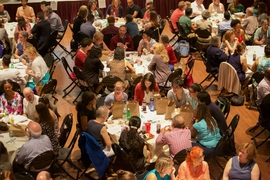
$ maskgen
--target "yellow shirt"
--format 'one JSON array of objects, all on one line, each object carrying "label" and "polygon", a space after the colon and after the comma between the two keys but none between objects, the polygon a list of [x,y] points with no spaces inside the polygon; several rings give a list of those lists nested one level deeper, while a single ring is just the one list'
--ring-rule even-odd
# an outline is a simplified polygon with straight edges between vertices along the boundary
[{"label": "yellow shirt", "polygon": [[31,18],[31,19],[35,18],[35,14],[33,8],[30,6],[26,5],[23,9],[23,6],[18,7],[17,10],[16,15],[16,19],[21,16],[22,16],[26,19],[24,20],[28,20],[25,18]]}]

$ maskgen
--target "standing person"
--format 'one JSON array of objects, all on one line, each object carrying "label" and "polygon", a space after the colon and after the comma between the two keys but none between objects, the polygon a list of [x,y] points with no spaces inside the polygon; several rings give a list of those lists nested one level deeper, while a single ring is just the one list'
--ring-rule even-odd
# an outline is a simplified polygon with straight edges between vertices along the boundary
[{"label": "standing person", "polygon": [[182,163],[181,164],[178,170],[177,180],[185,180],[189,179],[204,180],[210,180],[210,176],[208,163],[204,161],[204,158],[203,149],[197,146],[194,146],[189,153],[188,152],[185,161]]},{"label": "standing person", "polygon": [[28,1],[29,0],[21,0],[21,4],[23,5],[17,8],[16,16],[16,20],[18,20],[18,18],[22,16],[26,21],[31,22],[35,19],[35,15],[34,11],[32,7],[27,5]]},{"label": "standing person", "polygon": [[141,13],[141,9],[136,3],[135,5],[133,0],[127,0],[127,5],[128,5],[126,9],[127,14],[131,14],[133,18],[142,18],[143,16]]},{"label": "standing person", "polygon": [[168,64],[169,60],[169,58],[166,50],[163,44],[159,43],[155,43],[153,46],[154,55],[149,65],[148,66],[148,70],[153,72],[155,76],[155,79],[158,84],[164,84],[171,73],[171,71]]},{"label": "standing person", "polygon": [[209,5],[208,9],[210,12],[211,13],[222,13],[223,15],[224,11],[224,6],[221,2],[220,4],[220,0],[213,0],[213,2]]},{"label": "standing person", "polygon": [[121,1],[119,0],[112,0],[112,2],[108,7],[106,13],[107,15],[116,17],[120,17],[120,18],[124,17],[124,11],[122,6],[121,5]]},{"label": "standing person", "polygon": [[32,62],[31,67],[27,67],[25,71],[26,73],[27,74],[33,78],[33,81],[28,81],[26,86],[31,88],[32,90],[35,86],[36,88],[37,94],[40,94],[41,91],[43,86],[49,81],[50,77],[50,75],[46,64],[44,60],[38,53],[34,46],[26,48],[24,53],[28,56],[29,60]]},{"label": "standing person", "polygon": [[88,38],[84,38],[81,43],[81,47],[77,52],[74,60],[75,66],[79,68],[81,70],[85,69],[84,68],[84,63],[86,59],[89,52],[87,51],[90,51],[93,45],[92,42],[93,42],[92,39]]},{"label": "standing person", "polygon": [[203,4],[204,0],[195,0],[195,1],[191,3],[191,7],[193,10],[193,14],[191,15],[196,16],[201,15],[201,14],[205,9],[204,5]]},{"label": "standing person", "polygon": [[142,104],[142,102],[150,103],[150,99],[154,94],[154,92],[158,93],[159,91],[159,87],[155,80],[153,73],[149,72],[150,73],[146,73],[141,80],[136,86],[134,92],[134,100],[139,102],[140,107]]},{"label": "standing person", "polygon": [[0,3],[0,19],[3,19],[5,23],[6,22],[9,22],[10,20],[10,16],[8,12],[9,11],[4,10],[4,4]]},{"label": "standing person", "polygon": [[94,15],[94,19],[96,20],[100,19],[104,19],[104,16],[102,12],[97,6],[97,1],[95,0],[89,0],[88,5],[89,10],[88,8],[88,14],[90,14],[90,13]]},{"label": "standing person", "polygon": [[244,6],[238,2],[240,1],[238,0],[233,0],[233,2],[228,5],[228,9],[227,10],[231,12],[231,14],[237,13],[240,12],[244,12]]},{"label": "standing person", "polygon": [[95,45],[95,46],[92,47],[84,63],[84,66],[83,73],[88,83],[93,85],[95,90],[95,93],[98,94],[103,87],[104,85],[99,83],[99,74],[103,71],[104,67],[103,63],[100,60],[101,55],[102,57],[102,53],[101,48]]},{"label": "standing person", "polygon": [[31,27],[29,23],[27,23],[23,17],[19,17],[18,19],[18,23],[15,29],[14,34],[15,41],[18,43],[20,42],[19,35],[20,33],[25,31],[26,32],[28,33],[28,38],[31,34]]},{"label": "standing person", "polygon": [[255,159],[257,154],[255,145],[252,143],[242,143],[238,149],[238,155],[231,158],[227,163],[224,170],[223,176],[223,180],[235,179],[242,180],[246,180],[250,179],[255,180],[259,180],[260,178],[260,170],[258,164],[253,160]]},{"label": "standing person", "polygon": [[178,7],[179,8],[175,9],[170,18],[172,25],[174,29],[175,30],[179,29],[178,28],[176,24],[176,22],[178,22],[181,17],[185,15],[184,10],[185,12],[186,7],[187,7],[185,2],[183,1],[181,1],[178,3]]},{"label": "standing person", "polygon": [[118,46],[123,48],[127,50],[125,51],[132,51],[134,50],[134,46],[132,38],[127,33],[127,29],[125,25],[121,25],[119,28],[119,30],[118,34],[111,38],[110,46],[110,50],[112,50],[112,51],[118,47]]},{"label": "standing person", "polygon": [[133,19],[132,15],[128,14],[126,16],[126,23],[125,25],[127,29],[127,34],[131,36],[133,38],[137,35],[139,35],[139,31],[138,26],[133,20]]},{"label": "standing person", "polygon": [[87,21],[80,26],[80,32],[84,33],[85,34],[90,38],[92,39],[94,35],[96,32],[96,28],[93,26],[94,18],[93,14],[88,14],[87,19]]},{"label": "standing person", "polygon": [[173,166],[174,163],[173,162],[170,158],[166,157],[162,157],[158,158],[155,164],[155,169],[152,170],[147,173],[143,180],[176,180],[174,173],[175,173],[175,168]]},{"label": "standing person", "polygon": [[82,96],[82,100],[81,101],[77,103],[76,107],[77,113],[77,120],[79,124],[81,130],[83,131],[87,131],[87,124],[89,120],[94,120],[96,117],[96,96],[93,92],[87,91],[88,92],[84,92]]},{"label": "standing person", "polygon": [[174,64],[178,62],[178,60],[176,56],[175,55],[174,51],[170,45],[169,42],[169,37],[166,35],[161,35],[159,41],[159,42],[163,44],[167,51],[168,57],[169,55],[169,66],[172,71],[174,70]]}]

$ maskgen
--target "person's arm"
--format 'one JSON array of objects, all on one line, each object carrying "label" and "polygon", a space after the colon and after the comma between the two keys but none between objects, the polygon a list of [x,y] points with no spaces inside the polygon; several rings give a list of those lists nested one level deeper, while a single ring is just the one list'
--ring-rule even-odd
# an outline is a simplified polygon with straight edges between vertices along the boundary
[{"label": "person's arm", "polygon": [[181,163],[178,169],[178,173],[176,179],[179,180],[186,180],[185,172],[187,171],[186,166],[186,162],[185,161]]},{"label": "person's arm", "polygon": [[260,176],[260,170],[258,165],[256,164],[258,163],[256,163],[253,168],[251,172],[251,180],[259,180]]},{"label": "person's arm", "polygon": [[135,88],[134,93],[134,99],[135,101],[139,101],[139,105],[141,106],[142,105],[143,97],[141,97],[141,90],[142,92],[141,88],[140,83],[138,83]]},{"label": "person's arm", "polygon": [[102,12],[98,7],[97,9],[98,13],[100,18],[103,19],[104,19],[104,16]]},{"label": "person's arm", "polygon": [[256,30],[254,37],[254,44],[256,45],[260,45],[264,44],[265,40],[265,38],[263,38],[260,40],[259,41],[259,36],[261,32],[261,28],[260,28]]},{"label": "person's arm", "polygon": [[[129,38],[128,42],[126,42],[125,46],[126,44],[126,50],[129,51],[134,51],[134,44],[132,39],[129,35],[125,35],[128,36],[128,40]],[[127,43],[128,43],[128,44],[127,45]]]},{"label": "person's arm", "polygon": [[245,18],[241,23],[241,27],[242,29],[246,29],[248,22]]},{"label": "person's arm", "polygon": [[204,180],[211,180],[209,171],[209,167],[207,162],[204,162],[205,167],[204,172]]},{"label": "person's arm", "polygon": [[34,17],[35,19],[35,15],[34,10],[31,6],[30,8],[31,9],[31,13],[30,17],[31,15],[31,19],[32,21]]},{"label": "person's arm", "polygon": [[82,132],[87,131],[87,126],[88,120],[87,116],[81,116],[80,118],[81,130],[84,131]]},{"label": "person's arm", "polygon": [[154,71],[155,70],[156,62],[156,57],[154,56],[151,61],[149,65],[148,66],[148,70],[150,71]]},{"label": "person's arm", "polygon": [[241,29],[240,32],[241,30],[241,36],[244,43],[245,41],[245,31]]},{"label": "person's arm", "polygon": [[136,71],[134,67],[126,60],[125,61],[125,67],[127,67],[128,68],[130,73],[135,73]]},{"label": "person's arm", "polygon": [[5,10],[6,16],[8,23],[10,20],[10,16],[8,12],[8,11]]},{"label": "person's arm", "polygon": [[223,180],[229,180],[229,173],[231,169],[232,165],[232,157],[227,163],[224,170],[223,175]]},{"label": "person's arm", "polygon": [[224,5],[221,3],[220,2],[221,6],[222,14],[224,14],[225,10]]},{"label": "person's arm", "polygon": [[131,16],[134,18],[136,18],[138,14],[138,11],[134,11],[133,15]]},{"label": "person's arm", "polygon": [[143,40],[140,40],[139,45],[137,49],[138,53],[142,53],[142,48]]},{"label": "person's arm", "polygon": [[253,64],[252,63],[251,70],[252,72],[256,72],[258,63],[259,63],[259,59],[256,59]]},{"label": "person's arm", "polygon": [[19,8],[18,6],[16,13],[15,21],[16,20],[17,21],[20,16],[19,11],[20,6]]},{"label": "person's arm", "polygon": [[58,24],[57,19],[55,18],[53,18],[50,23],[51,27],[51,29],[55,30]]},{"label": "person's arm", "polygon": [[17,72],[16,76],[18,81],[20,81],[20,85],[21,84],[25,85],[27,82],[23,75],[22,75],[20,71],[17,71]]},{"label": "person's arm", "polygon": [[16,107],[16,111],[12,114],[17,115],[22,115],[23,113],[23,99],[19,93],[16,94],[18,95],[16,99],[17,102]]},{"label": "person's arm", "polygon": [[156,141],[156,145],[161,146],[168,144],[168,143],[165,137],[165,133],[168,131],[164,128],[163,127],[160,131],[160,133],[157,138]]},{"label": "person's arm", "polygon": [[198,133],[197,128],[196,130],[193,124],[191,127],[190,125],[191,137],[196,137]]},{"label": "person's arm", "polygon": [[110,16],[110,12],[112,7],[112,5],[109,5],[107,9],[106,14]]},{"label": "person's arm", "polygon": [[240,58],[240,62],[242,65],[242,71],[246,72],[248,69],[246,57],[241,55]]},{"label": "person's arm", "polygon": [[225,45],[228,49],[230,52],[230,53],[234,53],[235,49],[236,48],[238,39],[236,37],[234,40],[234,44],[232,48],[230,44],[226,39],[225,41]]},{"label": "person's arm", "polygon": [[124,17],[124,11],[122,6],[120,6],[119,9],[119,16],[120,18]]},{"label": "person's arm", "polygon": [[101,129],[100,133],[103,138],[104,141],[107,147],[111,148],[112,143],[110,139],[110,137],[107,131],[105,126]]}]

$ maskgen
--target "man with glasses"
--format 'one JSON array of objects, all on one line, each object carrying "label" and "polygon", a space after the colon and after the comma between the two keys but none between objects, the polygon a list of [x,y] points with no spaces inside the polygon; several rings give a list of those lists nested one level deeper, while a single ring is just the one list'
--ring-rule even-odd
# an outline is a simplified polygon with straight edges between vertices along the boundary
[{"label": "man with glasses", "polygon": [[105,99],[104,104],[108,109],[111,109],[112,103],[114,102],[127,101],[128,99],[128,95],[124,92],[125,90],[125,85],[122,81],[118,81],[117,83],[116,81],[114,88],[114,92],[112,92],[108,95],[107,95]]},{"label": "man with glasses", "polygon": [[254,44],[257,45],[265,45],[269,43],[270,43],[270,30],[269,23],[268,19],[266,19],[261,22],[261,27],[258,28],[255,33],[254,38]]},{"label": "man with glasses", "polygon": [[24,97],[23,102],[23,113],[25,114],[22,114],[32,120],[36,119],[35,118],[34,114],[35,110],[35,106],[38,104],[39,96],[34,94],[33,90],[31,88],[27,87],[23,89],[23,93]]}]

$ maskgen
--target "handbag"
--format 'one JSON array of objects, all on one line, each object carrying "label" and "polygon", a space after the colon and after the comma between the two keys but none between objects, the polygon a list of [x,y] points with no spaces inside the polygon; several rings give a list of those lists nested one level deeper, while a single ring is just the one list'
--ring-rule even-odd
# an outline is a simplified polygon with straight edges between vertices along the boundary
[{"label": "handbag", "polygon": [[234,95],[231,99],[231,105],[236,106],[242,106],[244,103],[244,96],[240,95]]}]

